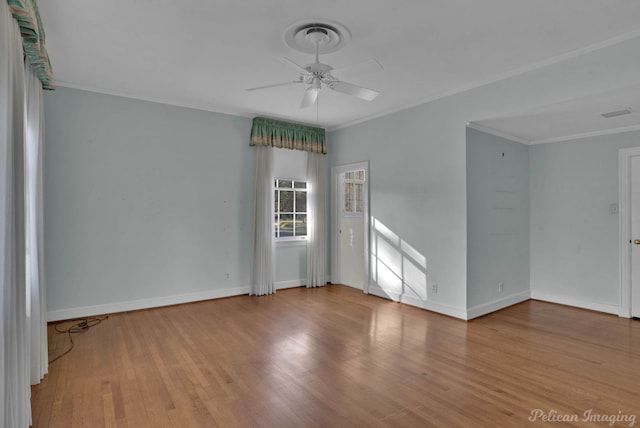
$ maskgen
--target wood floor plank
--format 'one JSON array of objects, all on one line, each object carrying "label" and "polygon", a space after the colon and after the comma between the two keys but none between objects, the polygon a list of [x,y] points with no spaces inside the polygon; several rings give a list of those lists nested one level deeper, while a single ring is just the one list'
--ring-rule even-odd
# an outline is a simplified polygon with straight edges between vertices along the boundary
[{"label": "wood floor plank", "polygon": [[[104,322],[74,337],[75,349],[54,363],[42,383],[32,388],[33,427],[411,427],[560,426],[529,419],[534,409],[582,418],[586,410],[599,415],[633,416],[640,425],[640,322],[589,311],[535,301],[530,301],[466,322],[364,294],[348,287],[334,285],[316,289],[294,288],[263,297],[245,296],[110,315]],[[48,329],[51,358],[65,351],[70,344],[67,336],[55,332],[53,323]],[[563,426],[608,426],[579,419]]]}]

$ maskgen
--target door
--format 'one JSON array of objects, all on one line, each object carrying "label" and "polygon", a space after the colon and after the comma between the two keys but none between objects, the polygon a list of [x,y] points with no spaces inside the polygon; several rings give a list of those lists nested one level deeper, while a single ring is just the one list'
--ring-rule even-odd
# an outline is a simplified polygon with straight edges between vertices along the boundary
[{"label": "door", "polygon": [[332,205],[333,228],[332,239],[332,282],[347,285],[367,292],[368,288],[368,181],[368,163],[359,163],[332,168]]},{"label": "door", "polygon": [[631,170],[631,181],[630,185],[631,201],[630,205],[631,209],[631,280],[631,315],[634,317],[640,317],[640,156],[634,156],[630,158]]},{"label": "door", "polygon": [[342,284],[364,290],[364,268],[363,263],[365,255],[364,250],[364,211],[363,190],[365,182],[365,172],[362,168],[345,172],[340,174],[340,203],[341,207],[339,216],[340,272],[340,280]]}]

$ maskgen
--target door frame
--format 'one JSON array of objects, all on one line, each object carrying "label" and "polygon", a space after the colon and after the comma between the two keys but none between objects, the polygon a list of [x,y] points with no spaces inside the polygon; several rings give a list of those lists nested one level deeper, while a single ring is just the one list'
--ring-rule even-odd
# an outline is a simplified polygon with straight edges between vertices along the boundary
[{"label": "door frame", "polygon": [[368,295],[370,278],[370,255],[369,240],[370,226],[369,187],[370,178],[369,171],[369,160],[360,162],[331,167],[331,257],[331,279],[333,283],[340,283],[341,262],[339,229],[341,205],[340,196],[341,194],[339,176],[344,173],[354,170],[365,170],[365,179],[363,192],[364,212],[364,258],[363,262],[364,276],[363,292]]},{"label": "door frame", "polygon": [[631,294],[632,288],[631,255],[632,249],[630,244],[632,212],[631,197],[631,157],[640,156],[640,147],[618,149],[619,191],[619,271],[620,275],[619,294],[619,317],[632,318],[632,306]]}]

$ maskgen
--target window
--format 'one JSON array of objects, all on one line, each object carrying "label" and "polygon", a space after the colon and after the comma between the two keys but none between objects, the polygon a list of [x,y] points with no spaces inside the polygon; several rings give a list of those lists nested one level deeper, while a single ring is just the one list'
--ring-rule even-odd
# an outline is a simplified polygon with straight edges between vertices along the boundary
[{"label": "window", "polygon": [[365,170],[357,170],[355,171],[350,171],[345,173],[344,178],[344,193],[343,214],[347,216],[363,215],[363,194],[365,175]]},{"label": "window", "polygon": [[306,239],[307,233],[307,183],[303,181],[299,181],[290,179],[276,179],[274,185],[275,190],[274,194],[275,220],[275,237],[279,239]]}]

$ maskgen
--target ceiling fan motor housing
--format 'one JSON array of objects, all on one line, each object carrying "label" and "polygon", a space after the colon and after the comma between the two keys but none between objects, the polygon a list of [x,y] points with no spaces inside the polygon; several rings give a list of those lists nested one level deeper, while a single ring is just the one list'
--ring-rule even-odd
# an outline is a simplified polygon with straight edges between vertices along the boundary
[{"label": "ceiling fan motor housing", "polygon": [[306,30],[305,39],[314,45],[322,46],[330,41],[329,33],[325,28],[319,27],[313,27]]}]

